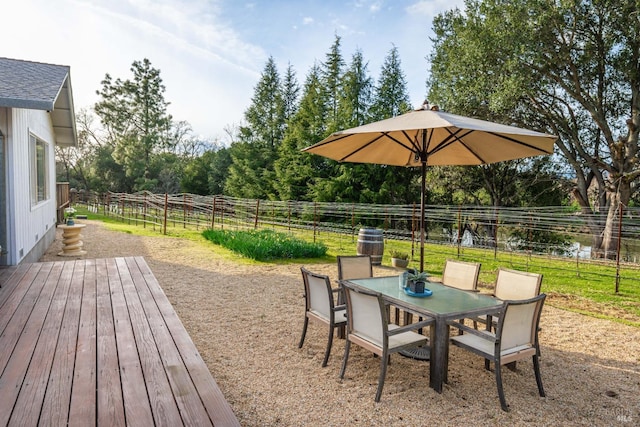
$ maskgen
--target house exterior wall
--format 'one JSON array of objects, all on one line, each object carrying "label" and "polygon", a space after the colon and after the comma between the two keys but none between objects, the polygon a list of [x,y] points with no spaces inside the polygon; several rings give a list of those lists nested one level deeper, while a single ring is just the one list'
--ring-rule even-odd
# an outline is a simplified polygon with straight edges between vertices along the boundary
[{"label": "house exterior wall", "polygon": [[[49,113],[42,110],[8,109],[8,124],[6,157],[7,176],[12,178],[7,180],[7,257],[6,261],[8,265],[37,261],[55,238],[56,214],[55,177],[55,156],[54,133]],[[32,206],[31,198],[31,186],[32,154],[30,150],[30,134],[47,143],[47,190],[45,200]]]}]

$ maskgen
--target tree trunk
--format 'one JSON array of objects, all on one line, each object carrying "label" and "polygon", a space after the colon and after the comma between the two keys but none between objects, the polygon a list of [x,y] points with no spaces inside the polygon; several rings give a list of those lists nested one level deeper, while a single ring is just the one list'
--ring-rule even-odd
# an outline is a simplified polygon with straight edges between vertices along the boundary
[{"label": "tree trunk", "polygon": [[631,190],[631,185],[625,178],[619,178],[620,184],[616,192],[610,194],[610,201],[607,218],[603,232],[601,245],[599,254],[606,259],[616,259],[618,255],[618,241],[619,239],[618,232],[622,218],[620,218],[620,205],[627,206],[630,200]]}]

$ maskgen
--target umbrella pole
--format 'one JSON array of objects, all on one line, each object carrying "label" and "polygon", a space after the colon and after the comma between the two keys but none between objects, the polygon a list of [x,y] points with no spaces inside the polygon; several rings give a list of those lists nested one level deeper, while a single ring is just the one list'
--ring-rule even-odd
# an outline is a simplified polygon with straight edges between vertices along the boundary
[{"label": "umbrella pole", "polygon": [[425,213],[426,191],[426,162],[427,161],[423,160],[421,170],[422,175],[421,178],[421,194],[420,217],[420,272],[424,272],[424,254],[425,232]]}]

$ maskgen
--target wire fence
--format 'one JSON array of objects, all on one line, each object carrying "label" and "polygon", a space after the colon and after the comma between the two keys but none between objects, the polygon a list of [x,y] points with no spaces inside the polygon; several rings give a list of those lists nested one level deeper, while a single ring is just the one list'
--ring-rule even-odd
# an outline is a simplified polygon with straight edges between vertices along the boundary
[{"label": "wire fence", "polygon": [[[382,230],[385,240],[410,241],[413,254],[420,239],[419,226],[419,204],[396,205],[255,200],[220,196],[203,196],[191,194],[159,194],[142,192],[133,194],[120,193],[88,194],[78,201],[86,202],[90,210],[132,224],[153,229],[166,234],[167,227],[178,227],[198,230],[210,228],[240,230],[270,228],[291,232],[312,233],[315,242],[323,232],[351,237],[352,242],[362,227],[374,227]],[[603,223],[607,214],[589,216],[568,207],[512,208],[497,208],[474,206],[442,206],[428,205],[425,210],[426,242],[457,249],[458,256],[463,248],[482,248],[496,257],[500,254],[517,254],[538,255],[568,260],[570,264],[589,263],[604,263],[615,268],[616,291],[623,269],[637,269],[640,258],[640,208],[620,208],[616,232],[619,243],[615,252],[596,257],[590,247],[592,236],[587,226],[587,221]],[[570,265],[572,272],[577,266]]]}]

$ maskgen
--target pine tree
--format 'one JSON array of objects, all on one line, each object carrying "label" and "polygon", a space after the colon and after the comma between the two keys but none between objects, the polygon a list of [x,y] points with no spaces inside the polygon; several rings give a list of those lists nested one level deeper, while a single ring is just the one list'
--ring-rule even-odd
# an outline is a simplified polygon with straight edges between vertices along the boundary
[{"label": "pine tree", "polygon": [[108,73],[102,81],[102,89],[96,93],[102,98],[94,107],[114,146],[113,157],[126,173],[127,182],[116,185],[124,191],[134,191],[154,188],[155,180],[151,173],[152,156],[162,149],[168,142],[167,135],[172,123],[172,118],[167,112],[168,103],[164,98],[165,87],[160,76],[160,70],[153,68],[147,58],[142,61],[134,61],[131,68],[133,79],[124,81],[120,79],[113,80]]},{"label": "pine tree", "polygon": [[319,66],[314,65],[307,76],[303,89],[303,93],[298,110],[290,120],[284,140],[279,151],[280,156],[275,165],[277,179],[275,184],[280,200],[313,200],[310,186],[316,178],[323,175],[323,166],[329,161],[321,157],[299,151],[321,140],[327,135],[326,124],[326,94],[324,90]]},{"label": "pine tree", "polygon": [[346,128],[355,127],[369,122],[369,110],[371,106],[373,91],[373,80],[368,73],[367,64],[364,60],[362,52],[359,49],[353,56],[349,68],[345,73],[342,80],[342,89],[338,98],[339,104],[339,114]]},{"label": "pine tree", "polygon": [[381,69],[380,75],[375,90],[374,102],[371,108],[372,118],[375,121],[397,116],[411,110],[410,101],[407,89],[406,79],[401,68],[401,63],[397,47],[394,45],[387,55]]},{"label": "pine tree", "polygon": [[294,116],[297,111],[299,104],[299,95],[300,89],[294,68],[290,63],[286,71],[282,84],[282,96],[283,102],[285,126],[290,119]]},{"label": "pine tree", "polygon": [[326,99],[328,115],[327,120],[327,126],[329,134],[343,128],[344,124],[339,115],[339,102],[341,90],[344,62],[340,49],[341,38],[336,35],[334,42],[326,56],[326,60],[322,68],[322,76],[323,86],[326,91]]},{"label": "pine tree", "polygon": [[230,148],[230,153],[233,161],[229,169],[229,176],[225,184],[225,193],[234,197],[257,198],[263,199],[275,197],[275,190],[273,184],[275,178],[274,163],[277,158],[278,148],[283,139],[285,127],[285,105],[280,78],[274,59],[270,57],[265,66],[260,80],[256,86],[250,107],[245,112],[246,125],[241,127],[239,141],[234,143]]}]

